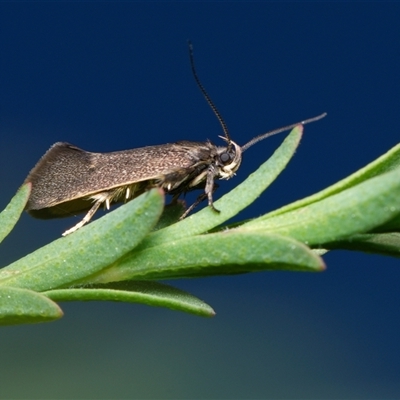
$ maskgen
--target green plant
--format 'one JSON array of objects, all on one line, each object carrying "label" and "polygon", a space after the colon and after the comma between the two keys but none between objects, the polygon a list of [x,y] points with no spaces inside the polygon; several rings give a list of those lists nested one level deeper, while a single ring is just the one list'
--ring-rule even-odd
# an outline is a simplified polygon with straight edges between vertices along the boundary
[{"label": "green plant", "polygon": [[[298,146],[302,133],[302,126],[293,130],[269,160],[242,183],[215,203],[221,213],[217,214],[207,207],[182,221],[177,220],[181,211],[180,204],[163,210],[163,193],[156,188],[66,237],[58,239],[0,270],[0,324],[5,325],[51,321],[61,317],[63,313],[55,301],[106,300],[143,303],[149,305],[166,307],[203,316],[214,316],[212,308],[192,295],[154,280],[177,278],[235,274],[267,270],[322,271],[325,267],[320,254],[333,249],[350,249],[399,257],[400,253],[400,144],[372,163],[343,180],[314,195],[293,203],[255,219],[231,225],[221,225],[254,201],[284,169]],[[12,230],[28,199],[30,189],[29,184],[22,187],[0,216],[0,241]]]}]

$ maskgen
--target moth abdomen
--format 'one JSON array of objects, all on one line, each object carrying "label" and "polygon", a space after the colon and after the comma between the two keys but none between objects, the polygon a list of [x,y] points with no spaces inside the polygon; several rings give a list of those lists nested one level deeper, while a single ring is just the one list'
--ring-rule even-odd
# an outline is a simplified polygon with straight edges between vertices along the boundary
[{"label": "moth abdomen", "polygon": [[41,207],[34,204],[27,204],[26,211],[35,218],[46,219],[69,217],[85,212],[91,209],[96,202],[104,203],[105,208],[109,209],[112,204],[126,202],[138,196],[153,187],[160,187],[152,181],[145,181],[134,184],[126,185],[112,189],[99,192],[73,199],[65,198],[54,204]]}]

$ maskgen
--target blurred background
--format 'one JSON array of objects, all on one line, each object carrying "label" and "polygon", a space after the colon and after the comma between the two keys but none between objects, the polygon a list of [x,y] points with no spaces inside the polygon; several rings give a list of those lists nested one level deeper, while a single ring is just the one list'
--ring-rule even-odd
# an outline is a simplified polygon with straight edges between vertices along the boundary
[{"label": "blurred background", "polygon": [[[105,152],[176,141],[210,139],[220,144],[221,128],[196,86],[189,65],[187,39],[192,39],[199,76],[228,124],[233,139],[242,145],[257,134],[328,111],[328,118],[307,126],[301,146],[286,170],[262,197],[241,215],[241,219],[256,216],[320,190],[371,162],[399,142],[400,70],[399,3],[240,3],[212,2],[28,3],[0,3],[0,209],[4,208],[37,161],[54,142],[66,141],[90,151]],[[340,251],[326,254],[327,271],[317,274],[278,272],[171,282],[210,303],[218,313],[214,319],[204,319],[181,313],[138,305],[103,303],[62,303],[65,317],[56,323],[2,328],[0,332],[0,397],[7,398],[395,398],[400,396],[399,260],[391,258]],[[34,220],[25,213],[10,236],[2,244],[0,258],[3,266],[49,242],[80,220],[81,216],[62,220]],[[220,184],[216,199],[242,181],[273,153],[285,137],[283,133],[248,150],[236,178]]]}]

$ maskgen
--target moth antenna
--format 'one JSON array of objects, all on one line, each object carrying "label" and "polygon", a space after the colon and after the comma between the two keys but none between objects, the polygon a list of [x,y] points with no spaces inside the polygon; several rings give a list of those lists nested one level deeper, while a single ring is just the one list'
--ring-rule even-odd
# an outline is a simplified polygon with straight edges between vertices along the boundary
[{"label": "moth antenna", "polygon": [[246,151],[248,148],[252,146],[258,142],[263,140],[273,135],[292,129],[298,125],[303,125],[317,121],[323,118],[328,114],[325,112],[315,117],[299,122],[279,128],[257,136],[252,139],[243,146],[241,148],[242,152]]},{"label": "moth antenna", "polygon": [[198,86],[206,100],[208,104],[217,118],[222,128],[228,143],[228,146],[231,146],[231,138],[226,124],[220,113],[208,94],[201,82],[197,74],[195,67],[193,51],[193,47],[192,43],[188,40],[189,52],[190,62],[193,76]]}]

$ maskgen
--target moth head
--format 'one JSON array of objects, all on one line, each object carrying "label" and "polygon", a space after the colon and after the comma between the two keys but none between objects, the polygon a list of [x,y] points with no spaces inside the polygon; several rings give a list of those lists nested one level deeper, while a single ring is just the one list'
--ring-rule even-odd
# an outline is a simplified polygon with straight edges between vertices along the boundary
[{"label": "moth head", "polygon": [[217,154],[216,165],[218,170],[218,174],[221,179],[229,179],[234,176],[239,167],[241,163],[242,157],[242,151],[240,146],[234,142],[230,141],[227,147],[219,147],[217,150]]}]

